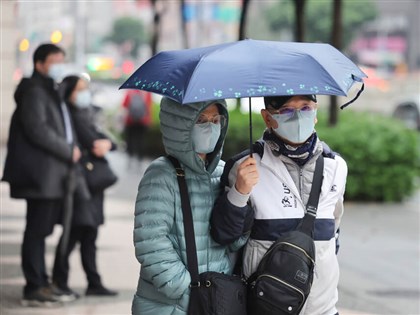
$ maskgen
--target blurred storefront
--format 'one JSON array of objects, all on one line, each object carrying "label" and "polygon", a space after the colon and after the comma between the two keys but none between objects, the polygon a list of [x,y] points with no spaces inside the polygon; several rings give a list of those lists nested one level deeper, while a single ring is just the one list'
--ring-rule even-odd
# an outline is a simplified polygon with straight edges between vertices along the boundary
[{"label": "blurred storefront", "polygon": [[420,1],[382,1],[378,0],[376,3],[379,13],[379,18],[365,26],[360,32],[358,37],[353,43],[351,47],[352,54],[357,60],[361,64],[375,68],[384,73],[384,75],[401,74],[414,71],[420,68],[420,46],[419,42],[420,34],[420,22],[418,18],[420,11]]}]

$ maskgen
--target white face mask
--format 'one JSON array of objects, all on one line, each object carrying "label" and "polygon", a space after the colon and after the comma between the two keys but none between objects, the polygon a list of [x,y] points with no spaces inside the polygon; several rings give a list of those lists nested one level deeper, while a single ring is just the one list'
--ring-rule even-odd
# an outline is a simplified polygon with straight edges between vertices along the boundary
[{"label": "white face mask", "polygon": [[314,131],[315,124],[316,110],[307,111],[303,111],[297,110],[291,117],[288,115],[273,114],[272,117],[277,121],[278,127],[273,129],[279,136],[293,143],[299,144],[304,142],[311,136]]},{"label": "white face mask", "polygon": [[66,73],[66,67],[64,63],[55,63],[51,65],[48,70],[48,76],[52,78],[55,82],[57,82],[61,81],[64,77]]},{"label": "white face mask", "polygon": [[193,150],[197,153],[207,154],[214,151],[216,145],[221,133],[221,124],[215,124],[211,122],[200,124],[195,124],[193,128],[192,134]]},{"label": "white face mask", "polygon": [[78,92],[77,92],[76,96],[75,105],[80,108],[85,108],[90,106],[91,102],[91,94],[89,90],[86,89]]}]

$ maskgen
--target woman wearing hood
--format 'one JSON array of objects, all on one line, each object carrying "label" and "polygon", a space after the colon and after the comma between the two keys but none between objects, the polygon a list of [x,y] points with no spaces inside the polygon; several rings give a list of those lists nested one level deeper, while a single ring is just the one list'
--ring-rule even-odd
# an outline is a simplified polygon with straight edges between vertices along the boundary
[{"label": "woman wearing hood", "polygon": [[[187,315],[191,278],[188,270],[182,210],[176,172],[168,157],[159,157],[150,164],[139,185],[135,209],[134,237],[135,253],[141,267],[137,290],[132,305],[132,315]],[[183,105],[164,97],[161,102],[160,119],[161,130],[166,153],[178,159],[185,172],[194,225],[199,273],[213,271],[231,274],[234,264],[229,254],[244,245],[245,239],[240,239],[229,246],[221,246],[211,239],[209,221],[214,202],[223,192],[219,181],[224,167],[224,162],[220,159],[228,125],[228,114],[224,100],[210,101]]]},{"label": "woman wearing hood", "polygon": [[[104,189],[90,190],[86,193],[81,193],[81,186],[87,184],[81,170],[82,165],[80,162],[78,172],[78,184],[73,197],[74,203],[70,233],[64,261],[60,250],[63,242],[63,235],[60,240],[60,244],[57,248],[52,277],[53,285],[71,297],[77,298],[78,294],[68,287],[69,269],[69,256],[79,242],[83,268],[86,274],[88,285],[85,294],[89,296],[114,296],[118,293],[103,286],[96,262],[97,252],[96,243],[99,226],[104,223]],[[63,94],[63,98],[69,110],[80,146],[84,156],[91,155],[105,160],[105,155],[111,150],[115,150],[116,146],[109,138],[96,127],[88,81],[84,76],[71,75],[64,78],[60,85]]]}]

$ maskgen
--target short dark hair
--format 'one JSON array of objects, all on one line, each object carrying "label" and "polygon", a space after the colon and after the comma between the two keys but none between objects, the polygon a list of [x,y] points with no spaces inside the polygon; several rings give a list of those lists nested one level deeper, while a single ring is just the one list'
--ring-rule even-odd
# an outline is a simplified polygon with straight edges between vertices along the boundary
[{"label": "short dark hair", "polygon": [[42,62],[46,62],[45,61],[49,55],[54,54],[61,53],[65,56],[65,52],[63,49],[56,45],[49,43],[45,44],[42,44],[38,46],[33,55],[33,60],[34,66],[38,61]]},{"label": "short dark hair", "polygon": [[291,98],[295,96],[299,96],[307,98],[312,101],[317,102],[317,100],[316,95],[288,95],[284,96],[268,96],[264,97],[265,108],[272,108],[277,110],[278,109],[288,102]]}]

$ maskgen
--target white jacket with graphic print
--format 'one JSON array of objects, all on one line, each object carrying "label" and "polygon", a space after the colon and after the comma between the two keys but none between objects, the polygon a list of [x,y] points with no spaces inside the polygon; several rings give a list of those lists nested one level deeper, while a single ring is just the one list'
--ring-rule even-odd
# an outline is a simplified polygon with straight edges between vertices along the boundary
[{"label": "white jacket with graphic print", "polygon": [[[227,163],[225,169],[225,175],[227,191],[214,208],[212,218],[212,236],[220,243],[230,242],[241,234],[247,233],[250,227],[251,233],[244,250],[243,270],[247,278],[255,271],[262,257],[273,242],[283,233],[294,230],[304,215],[311,188],[316,161],[319,155],[323,153],[323,144],[318,140],[313,156],[303,167],[299,167],[295,162],[283,155],[275,156],[268,145],[264,145],[263,155],[254,154],[259,172],[259,182],[253,189],[250,195],[240,194],[235,188],[237,169],[240,164],[248,156],[244,156],[235,162]],[[336,306],[338,299],[337,287],[339,278],[339,268],[336,253],[336,237],[343,211],[343,202],[347,173],[347,164],[339,155],[331,155],[324,158],[323,182],[318,206],[317,217],[315,222],[314,237],[316,249],[316,262],[314,279],[310,295],[300,315],[333,315],[337,313]],[[239,224],[246,221],[245,217],[247,212],[252,211],[254,219],[252,225],[244,226],[240,232]]]}]

